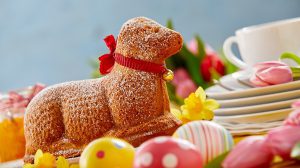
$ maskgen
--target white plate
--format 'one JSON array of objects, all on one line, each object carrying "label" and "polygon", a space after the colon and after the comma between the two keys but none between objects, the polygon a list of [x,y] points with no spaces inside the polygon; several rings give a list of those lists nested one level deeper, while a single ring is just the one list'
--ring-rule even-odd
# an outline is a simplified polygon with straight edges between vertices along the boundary
[{"label": "white plate", "polygon": [[240,107],[245,106],[262,104],[275,102],[293,99],[300,99],[300,89],[298,90],[296,90],[278,93],[265,95],[252,97],[242,98],[237,99],[221,100],[217,100],[217,101],[221,106],[222,108],[233,107]]},{"label": "white plate", "polygon": [[[295,81],[287,83],[269,86],[263,87],[252,88],[241,90],[235,90],[233,91],[227,90],[218,85],[215,85],[206,89],[206,94],[207,94],[209,98],[219,99],[220,100],[229,99],[240,98],[257,96],[262,95],[277,93],[295,90],[298,89],[300,89],[300,80],[296,81]],[[235,72],[238,73],[243,73],[243,71],[239,71],[241,72]]]},{"label": "white plate", "polygon": [[292,99],[290,100],[283,101],[277,102],[264,104],[256,105],[241,107],[225,108],[221,108],[214,111],[215,115],[217,116],[221,116],[236,115],[247,114],[263,112],[267,111],[283,109],[290,108],[292,103],[300,99]]},{"label": "white plate", "polygon": [[272,128],[282,125],[283,121],[268,122],[264,123],[229,123],[218,121],[217,123],[221,125],[225,128],[229,130],[241,130],[258,129]]},{"label": "white plate", "polygon": [[[224,87],[231,91],[236,91],[249,89],[254,87],[250,85],[249,86],[248,82],[244,82],[248,80],[252,73],[252,71],[248,70],[243,70],[245,71],[241,71],[231,74],[227,75],[223,77],[219,80],[219,83]],[[243,80],[242,78],[243,76]],[[246,83],[248,84],[245,84]]]},{"label": "white plate", "polygon": [[263,112],[261,113],[247,114],[243,115],[227,116],[215,116],[214,119],[216,122],[221,121],[219,122],[236,123],[261,123],[279,121],[284,120],[293,109],[291,108],[287,108],[289,109],[284,109],[272,111]]}]

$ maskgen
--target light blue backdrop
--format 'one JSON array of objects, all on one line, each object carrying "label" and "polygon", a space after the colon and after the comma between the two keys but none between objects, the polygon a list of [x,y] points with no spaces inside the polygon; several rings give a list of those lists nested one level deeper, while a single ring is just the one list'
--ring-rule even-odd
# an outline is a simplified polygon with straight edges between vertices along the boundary
[{"label": "light blue backdrop", "polygon": [[181,0],[110,0],[105,1],[101,0],[50,0],[46,1],[36,0],[0,0],[0,91],[6,91],[10,89],[21,87],[39,82],[50,84],[71,80],[75,80],[89,78],[91,69],[88,63],[90,59],[96,59],[100,54],[107,51],[104,44],[101,39],[106,35],[112,33],[116,35],[123,22],[130,18],[137,16],[146,16],[154,19],[164,25],[168,18],[173,19],[176,29],[181,32],[186,40],[190,40],[195,33],[199,33],[203,38],[207,42],[216,48],[220,48],[224,40],[229,36],[233,34],[236,29],[246,26],[282,19],[296,17],[300,17],[300,0],[294,0],[193,0],[189,0],[185,1]]}]

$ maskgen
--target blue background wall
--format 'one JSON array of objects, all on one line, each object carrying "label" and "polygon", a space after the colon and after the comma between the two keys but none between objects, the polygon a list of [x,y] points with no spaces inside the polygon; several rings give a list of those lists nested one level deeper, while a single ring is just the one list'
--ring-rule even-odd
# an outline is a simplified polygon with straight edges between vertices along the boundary
[{"label": "blue background wall", "polygon": [[75,80],[89,78],[91,69],[88,63],[90,59],[96,59],[100,54],[108,51],[101,39],[106,35],[112,33],[116,35],[123,22],[130,18],[137,16],[144,16],[152,18],[164,25],[168,17],[174,21],[175,28],[182,33],[186,41],[190,40],[195,33],[199,33],[207,43],[211,44],[215,48],[220,49],[223,42],[228,36],[233,35],[235,30],[242,27],[281,19],[296,17],[300,17],[300,0],[294,0],[189,0],[185,1],[181,0],[130,0],[126,1],[122,0],[51,0],[47,1],[35,0],[0,0],[0,91],[4,91],[29,85],[39,82],[50,84],[71,80]]}]

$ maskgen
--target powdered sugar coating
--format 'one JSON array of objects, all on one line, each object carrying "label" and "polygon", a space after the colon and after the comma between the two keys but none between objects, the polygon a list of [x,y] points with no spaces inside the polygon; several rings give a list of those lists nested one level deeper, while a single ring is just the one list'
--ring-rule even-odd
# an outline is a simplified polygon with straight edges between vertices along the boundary
[{"label": "powdered sugar coating", "polygon": [[[149,73],[127,68],[116,63],[110,74],[100,79],[96,79],[70,82],[60,84],[49,87],[44,90],[32,100],[27,109],[25,117],[25,127],[26,149],[25,162],[32,162],[32,156],[38,148],[51,153],[57,156],[62,155],[68,158],[78,156],[86,145],[94,139],[104,136],[111,136],[121,138],[136,146],[148,139],[158,135],[171,135],[181,123],[170,114],[169,103],[165,82],[162,78],[161,74]],[[179,51],[182,45],[182,38],[179,33],[163,27],[157,23],[149,19],[142,17],[138,17],[130,20],[124,24],[118,37],[117,47],[116,52],[126,56],[149,61],[156,63],[161,63],[169,56]]]}]

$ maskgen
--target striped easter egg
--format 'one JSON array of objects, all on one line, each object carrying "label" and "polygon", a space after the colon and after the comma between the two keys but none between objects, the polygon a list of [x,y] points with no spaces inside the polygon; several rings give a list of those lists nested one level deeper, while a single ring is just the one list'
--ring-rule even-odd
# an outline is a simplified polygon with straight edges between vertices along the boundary
[{"label": "striped easter egg", "polygon": [[225,152],[230,150],[233,146],[233,140],[232,136],[229,131],[228,131],[223,127],[222,126],[211,121],[194,121],[186,124],[180,127],[174,132],[173,137],[177,138],[184,139],[194,144],[200,151],[202,155],[204,164],[208,163],[210,161],[219,155]]}]

